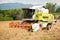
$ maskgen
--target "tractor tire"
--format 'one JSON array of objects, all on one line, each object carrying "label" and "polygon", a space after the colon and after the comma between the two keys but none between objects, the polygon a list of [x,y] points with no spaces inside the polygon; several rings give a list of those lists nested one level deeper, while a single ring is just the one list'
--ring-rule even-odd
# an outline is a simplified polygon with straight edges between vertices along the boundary
[{"label": "tractor tire", "polygon": [[53,25],[47,25],[47,30],[50,30],[52,26]]}]

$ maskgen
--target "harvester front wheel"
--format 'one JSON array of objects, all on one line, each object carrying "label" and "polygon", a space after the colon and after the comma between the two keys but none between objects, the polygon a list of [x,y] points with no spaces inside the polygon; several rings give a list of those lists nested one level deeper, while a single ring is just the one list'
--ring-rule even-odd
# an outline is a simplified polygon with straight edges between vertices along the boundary
[{"label": "harvester front wheel", "polygon": [[47,30],[51,29],[52,25],[47,25]]}]

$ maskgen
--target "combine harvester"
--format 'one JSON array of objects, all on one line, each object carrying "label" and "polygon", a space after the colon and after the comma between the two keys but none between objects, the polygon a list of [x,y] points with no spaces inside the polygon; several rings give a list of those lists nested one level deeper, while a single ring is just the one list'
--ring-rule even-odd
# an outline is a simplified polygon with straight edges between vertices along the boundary
[{"label": "combine harvester", "polygon": [[56,20],[55,20],[53,15],[51,14],[49,14],[49,10],[44,8],[41,6],[35,6],[28,8],[31,10],[35,10],[31,12],[33,13],[33,14],[31,19],[22,19],[22,23],[20,25],[21,28],[26,29],[29,31],[32,31],[30,30],[35,31],[41,30],[45,28],[48,30],[52,27],[53,22],[56,22]]}]

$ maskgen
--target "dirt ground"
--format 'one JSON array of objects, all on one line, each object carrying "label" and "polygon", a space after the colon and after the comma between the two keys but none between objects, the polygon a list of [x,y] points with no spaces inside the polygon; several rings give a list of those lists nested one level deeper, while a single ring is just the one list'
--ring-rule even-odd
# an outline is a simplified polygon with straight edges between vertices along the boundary
[{"label": "dirt ground", "polygon": [[[44,30],[36,32],[28,32],[27,30],[19,28],[9,28],[8,24],[12,21],[0,21],[0,40],[60,40],[60,20],[58,20],[55,26],[54,24],[50,30]],[[13,21],[16,22],[18,21]]]}]

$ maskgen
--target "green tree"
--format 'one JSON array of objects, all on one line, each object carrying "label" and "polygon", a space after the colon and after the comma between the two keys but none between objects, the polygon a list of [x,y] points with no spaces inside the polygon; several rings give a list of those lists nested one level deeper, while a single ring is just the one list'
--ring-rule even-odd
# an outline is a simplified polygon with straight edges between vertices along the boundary
[{"label": "green tree", "polygon": [[24,16],[23,10],[21,9],[17,9],[16,12],[16,19],[22,19]]},{"label": "green tree", "polygon": [[60,12],[60,7],[56,9],[56,12]]},{"label": "green tree", "polygon": [[55,12],[55,8],[56,4],[50,3],[46,3],[45,8],[49,9],[50,14],[51,12]]}]

